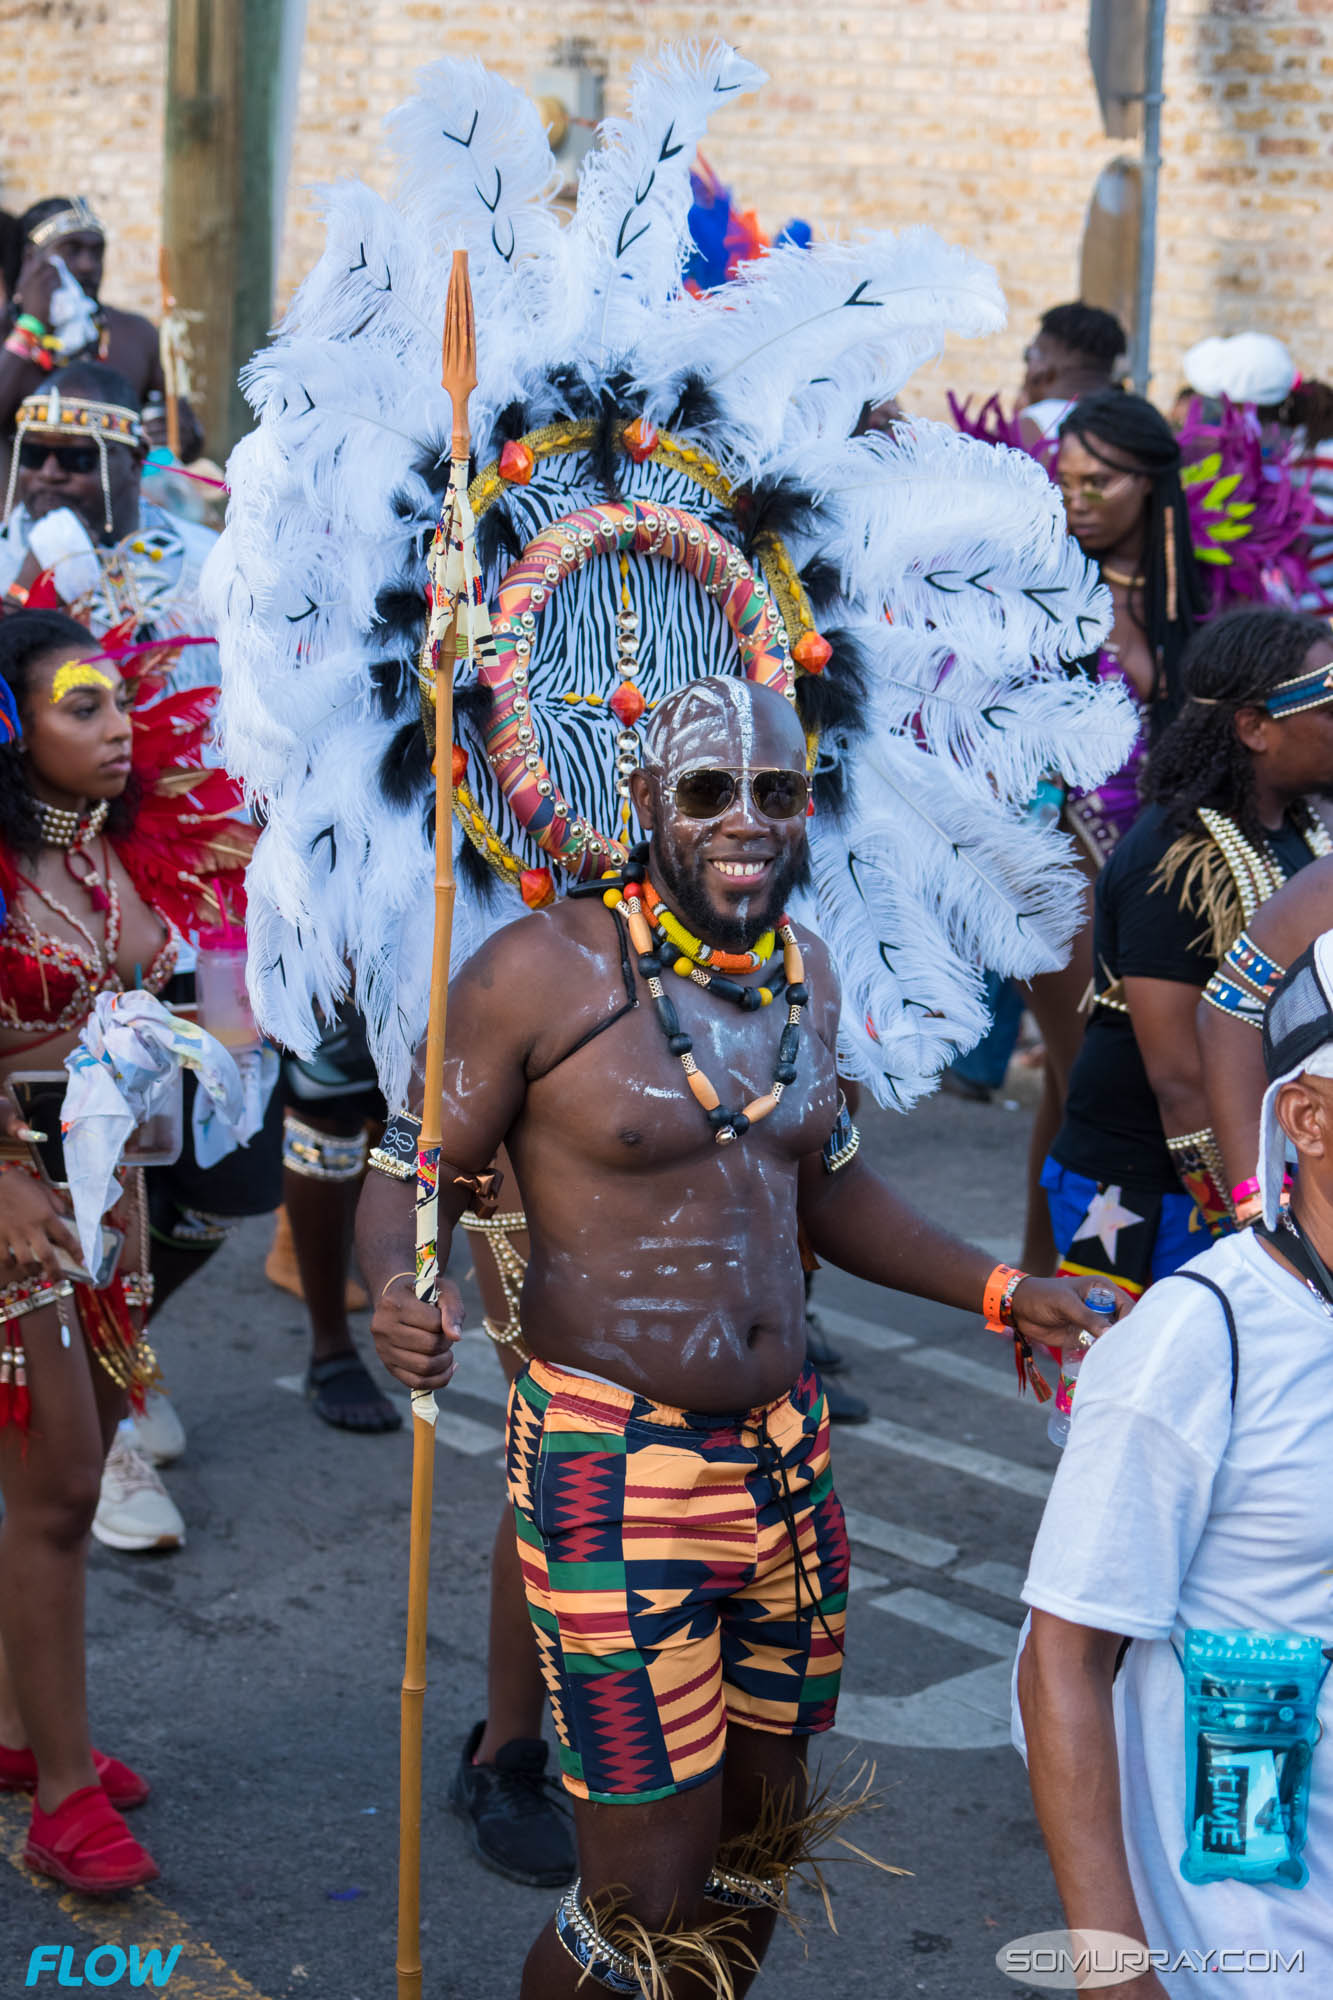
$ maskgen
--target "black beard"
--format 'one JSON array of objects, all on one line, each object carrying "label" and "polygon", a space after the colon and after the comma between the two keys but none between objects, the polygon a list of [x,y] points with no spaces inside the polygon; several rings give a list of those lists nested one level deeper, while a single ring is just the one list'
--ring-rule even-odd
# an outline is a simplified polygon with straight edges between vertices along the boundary
[{"label": "black beard", "polygon": [[743,919],[719,914],[707,896],[702,875],[708,863],[699,855],[692,868],[679,867],[677,855],[668,852],[660,842],[654,841],[650,850],[663,886],[680,917],[703,942],[729,951],[749,951],[764,932],[774,926],[784,910],[791,893],[808,872],[806,843],[776,857],[763,905]]}]

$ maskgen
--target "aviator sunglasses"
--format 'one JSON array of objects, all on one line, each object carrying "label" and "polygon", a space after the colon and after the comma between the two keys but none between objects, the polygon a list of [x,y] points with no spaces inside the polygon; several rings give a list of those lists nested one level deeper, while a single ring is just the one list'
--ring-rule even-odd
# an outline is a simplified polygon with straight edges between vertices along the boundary
[{"label": "aviator sunglasses", "polygon": [[19,445],[19,463],[21,468],[28,471],[39,471],[44,467],[48,458],[54,458],[61,469],[70,475],[89,474],[98,466],[98,450],[94,444],[58,445],[26,440]]},{"label": "aviator sunglasses", "polygon": [[[729,769],[708,767],[687,772],[677,780],[674,793],[678,813],[692,820],[704,821],[714,819],[728,811],[737,799],[744,774]],[[750,794],[757,812],[772,822],[797,818],[807,812],[810,796],[809,779],[801,772],[770,768],[750,773]]]}]

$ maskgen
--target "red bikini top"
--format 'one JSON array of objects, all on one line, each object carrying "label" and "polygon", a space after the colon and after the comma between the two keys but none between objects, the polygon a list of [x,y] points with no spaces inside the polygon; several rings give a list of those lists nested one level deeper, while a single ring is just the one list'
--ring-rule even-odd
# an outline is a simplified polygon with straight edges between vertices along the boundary
[{"label": "red bikini top", "polygon": [[[0,934],[0,1032],[35,1035],[31,1047],[82,1028],[99,993],[124,991],[123,982],[113,966],[109,973],[68,940],[43,932],[12,896]],[[140,979],[143,989],[157,995],[169,981],[179,952],[178,940],[169,935]],[[21,1053],[11,1047],[6,1054]]]}]

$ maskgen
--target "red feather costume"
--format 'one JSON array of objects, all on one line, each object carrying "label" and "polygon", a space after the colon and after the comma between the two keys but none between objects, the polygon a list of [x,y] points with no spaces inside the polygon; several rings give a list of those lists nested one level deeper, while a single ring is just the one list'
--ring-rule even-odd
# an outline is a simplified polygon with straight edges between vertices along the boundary
[{"label": "red feather costume", "polygon": [[[135,687],[130,794],[135,803],[131,825],[107,840],[146,905],[176,933],[243,917],[244,876],[258,830],[234,817],[242,804],[241,788],[223,772],[200,762],[217,692],[211,688],[161,696],[163,678],[187,640],[136,644],[123,629],[106,634],[99,649]],[[118,972],[86,957],[66,939],[44,933],[19,901],[25,885],[20,858],[0,840],[0,1030],[34,1036],[30,1043],[6,1052],[21,1055],[81,1028],[99,992],[123,990]],[[137,1402],[156,1375],[156,1363],[131,1318],[132,1309],[147,1302],[146,1273],[118,1273],[104,1289],[75,1284],[73,1296],[85,1334],[99,1359]],[[24,1313],[54,1301],[49,1287],[40,1281],[0,1288],[0,1424],[27,1428],[29,1405],[21,1324]],[[170,936],[142,977],[144,989],[160,993],[173,972],[177,942]]]}]

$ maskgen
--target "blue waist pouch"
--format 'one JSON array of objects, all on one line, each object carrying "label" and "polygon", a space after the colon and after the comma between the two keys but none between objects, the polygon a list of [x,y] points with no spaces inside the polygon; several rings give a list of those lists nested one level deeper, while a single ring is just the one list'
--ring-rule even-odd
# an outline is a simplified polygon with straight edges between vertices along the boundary
[{"label": "blue waist pouch", "polygon": [[1184,1879],[1197,1884],[1224,1879],[1302,1887],[1310,1876],[1302,1855],[1306,1835],[1312,1754],[1319,1737],[1318,1696],[1328,1668],[1320,1640],[1312,1637],[1192,1630],[1186,1633],[1184,1652],[1187,1845],[1179,1866]]}]

